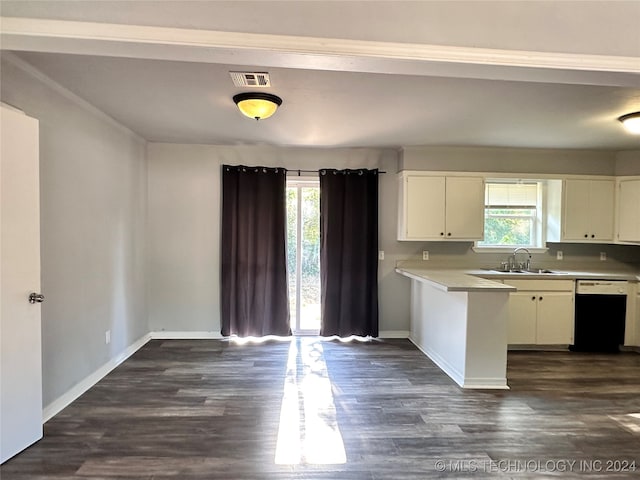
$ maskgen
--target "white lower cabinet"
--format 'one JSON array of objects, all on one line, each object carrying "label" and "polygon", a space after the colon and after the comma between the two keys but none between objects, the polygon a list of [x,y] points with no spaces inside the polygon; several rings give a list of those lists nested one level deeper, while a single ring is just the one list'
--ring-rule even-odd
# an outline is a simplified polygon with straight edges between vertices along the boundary
[{"label": "white lower cabinet", "polygon": [[508,336],[508,344],[536,344],[537,311],[537,294],[534,292],[516,292],[510,294],[509,305]]},{"label": "white lower cabinet", "polygon": [[574,313],[573,292],[550,292],[539,292],[538,303],[538,310],[536,334],[536,343],[542,345],[566,344],[573,344],[574,320]]},{"label": "white lower cabinet", "polygon": [[570,280],[505,280],[505,283],[516,287],[518,291],[510,294],[509,304],[508,343],[512,345],[567,345],[573,343],[574,320],[574,282]]}]

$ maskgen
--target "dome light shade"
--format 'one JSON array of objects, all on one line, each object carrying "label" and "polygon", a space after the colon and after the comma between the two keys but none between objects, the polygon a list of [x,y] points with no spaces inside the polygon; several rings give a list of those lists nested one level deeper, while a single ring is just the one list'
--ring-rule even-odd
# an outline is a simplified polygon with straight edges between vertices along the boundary
[{"label": "dome light shade", "polygon": [[240,111],[247,117],[257,119],[255,120],[265,119],[273,115],[277,109],[282,103],[282,99],[274,95],[266,93],[254,93],[249,92],[245,93],[241,93],[234,96],[233,99]]},{"label": "dome light shade", "polygon": [[633,134],[640,134],[640,112],[636,112],[628,114],[622,116],[618,119],[623,125],[625,129],[629,132]]}]

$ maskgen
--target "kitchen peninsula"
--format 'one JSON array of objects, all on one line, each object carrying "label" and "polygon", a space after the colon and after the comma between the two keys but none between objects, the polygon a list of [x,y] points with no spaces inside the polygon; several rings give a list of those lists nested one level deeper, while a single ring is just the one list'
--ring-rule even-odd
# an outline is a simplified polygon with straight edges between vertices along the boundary
[{"label": "kitchen peninsula", "polygon": [[487,389],[508,389],[506,377],[507,349],[507,329],[509,296],[516,288],[496,281],[475,277],[461,272],[404,268],[397,268],[396,272],[411,279],[411,341],[459,385],[464,388]]},{"label": "kitchen peninsula", "polygon": [[[568,265],[569,269],[516,272],[500,271],[489,269],[442,266],[438,268],[422,268],[413,261],[396,266],[396,272],[411,279],[410,340],[458,384],[464,388],[507,388],[506,376],[506,353],[509,346],[518,348],[548,349],[567,348],[574,343],[574,301],[575,283],[580,280],[619,281],[628,282],[627,308],[624,331],[624,347],[636,350],[640,344],[640,296],[638,268],[617,263],[604,269],[598,265],[584,263]],[[533,310],[529,301],[519,301],[536,299]]]}]

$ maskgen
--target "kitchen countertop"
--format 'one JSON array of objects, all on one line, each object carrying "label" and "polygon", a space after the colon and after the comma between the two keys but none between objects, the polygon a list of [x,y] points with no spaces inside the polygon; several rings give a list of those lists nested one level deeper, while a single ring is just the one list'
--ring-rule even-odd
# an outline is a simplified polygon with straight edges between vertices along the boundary
[{"label": "kitchen countertop", "polygon": [[637,272],[614,270],[607,271],[603,270],[592,270],[588,271],[576,270],[558,270],[559,273],[544,274],[528,273],[504,273],[482,269],[473,269],[421,268],[410,266],[396,267],[396,272],[407,277],[430,284],[436,288],[449,292],[485,292],[516,291],[516,288],[496,281],[509,279],[536,280],[542,279],[549,280],[574,280],[578,279],[640,281],[640,276]]},{"label": "kitchen countertop", "polygon": [[541,274],[533,273],[507,273],[497,272],[486,269],[470,269],[463,272],[466,274],[496,280],[501,278],[518,279],[563,279],[574,280],[578,279],[609,280],[638,281],[640,275],[634,272],[614,270],[607,271],[583,270],[566,270],[564,269],[552,270],[559,273],[546,273]]},{"label": "kitchen countertop", "polygon": [[509,292],[518,290],[514,287],[503,284],[490,279],[483,278],[469,274],[465,271],[461,270],[439,270],[423,269],[407,267],[398,267],[396,272],[412,279],[428,283],[437,288],[449,292]]}]

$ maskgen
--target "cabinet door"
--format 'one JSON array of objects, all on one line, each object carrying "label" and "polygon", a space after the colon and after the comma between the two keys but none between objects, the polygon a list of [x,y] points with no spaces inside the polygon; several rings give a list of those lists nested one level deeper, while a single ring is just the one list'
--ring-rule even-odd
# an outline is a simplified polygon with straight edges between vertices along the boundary
[{"label": "cabinet door", "polygon": [[618,219],[618,240],[628,242],[640,242],[640,207],[640,180],[621,180],[619,184]]},{"label": "cabinet door", "polygon": [[510,294],[509,301],[508,340],[508,344],[512,345],[523,344],[527,344],[531,345],[536,343],[536,314],[537,296],[535,292],[515,292]]},{"label": "cabinet door", "polygon": [[589,239],[596,240],[613,240],[613,228],[614,224],[613,219],[615,206],[614,201],[615,185],[613,180],[594,180],[590,181],[589,204],[590,226]]},{"label": "cabinet door", "polygon": [[589,200],[590,180],[566,180],[564,184],[563,223],[563,240],[587,240],[590,235],[590,214]]},{"label": "cabinet door", "polygon": [[445,177],[417,176],[410,176],[406,178],[405,191],[405,219],[406,239],[431,239],[444,237],[445,221]]},{"label": "cabinet door", "polygon": [[[636,297],[635,310],[635,316],[632,315],[632,319],[635,318],[635,322],[631,321],[635,324],[635,329],[634,333],[635,341],[632,336],[629,343],[624,345],[632,345],[636,346],[640,345],[640,290]],[[640,286],[636,287],[640,289]]]},{"label": "cabinet door", "polygon": [[551,345],[558,344],[565,345],[573,343],[574,318],[573,296],[571,292],[537,292],[537,316],[536,343],[542,345]]},{"label": "cabinet door", "polygon": [[446,238],[477,240],[484,238],[484,180],[480,177],[446,177]]}]

